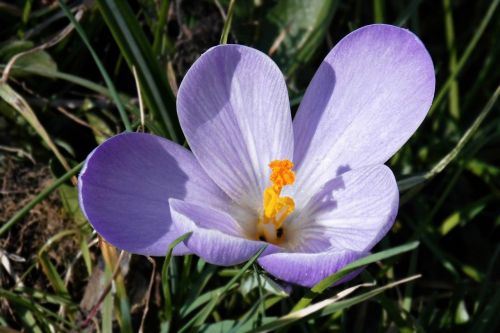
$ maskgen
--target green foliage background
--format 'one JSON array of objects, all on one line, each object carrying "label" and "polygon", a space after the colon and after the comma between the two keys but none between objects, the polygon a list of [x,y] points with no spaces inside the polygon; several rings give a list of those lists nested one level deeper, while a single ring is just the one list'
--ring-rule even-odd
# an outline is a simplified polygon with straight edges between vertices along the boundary
[{"label": "green foliage background", "polygon": [[[497,100],[499,93],[500,23],[497,0],[408,0],[310,0],[198,0],[107,0],[85,1],[17,0],[0,2],[0,180],[0,332],[136,332],[493,332],[499,328],[500,298],[500,118]],[[436,98],[426,120],[409,142],[388,162],[398,180],[402,196],[399,216],[389,235],[374,249],[377,254],[351,266],[310,290],[278,284],[251,261],[237,268],[214,267],[193,256],[157,258],[130,256],[100,242],[79,211],[74,181],[88,152],[108,137],[123,131],[143,130],[185,143],[175,113],[175,90],[189,67],[204,50],[225,40],[255,47],[271,55],[286,76],[293,110],[298,106],[310,79],[328,51],[342,37],[358,27],[377,22],[407,27],[421,38],[433,58],[437,80]],[[345,273],[368,264],[361,275],[347,284],[327,288]],[[139,84],[145,112],[145,123],[141,125],[137,88]]]}]

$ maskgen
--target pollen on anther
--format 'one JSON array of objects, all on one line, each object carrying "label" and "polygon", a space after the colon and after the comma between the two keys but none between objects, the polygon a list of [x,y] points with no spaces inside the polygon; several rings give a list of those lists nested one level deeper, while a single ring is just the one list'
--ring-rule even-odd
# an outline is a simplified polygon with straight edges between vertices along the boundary
[{"label": "pollen on anther", "polygon": [[292,170],[294,164],[289,160],[274,160],[268,164],[271,169],[270,180],[278,193],[284,186],[293,184],[295,181],[295,174]]}]

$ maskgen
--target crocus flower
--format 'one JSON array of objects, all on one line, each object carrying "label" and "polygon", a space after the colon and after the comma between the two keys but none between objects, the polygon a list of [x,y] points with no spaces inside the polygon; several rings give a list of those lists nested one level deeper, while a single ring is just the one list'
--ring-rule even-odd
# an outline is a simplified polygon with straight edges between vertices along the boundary
[{"label": "crocus flower", "polygon": [[154,135],[135,133],[117,135],[104,142],[89,155],[79,178],[80,205],[89,221],[101,236],[115,246],[137,254],[163,256],[172,241],[188,231],[193,234],[175,249],[175,255],[194,253],[209,263],[225,266],[242,263],[256,253],[266,242],[270,245],[257,261],[264,269],[279,279],[304,286],[311,286],[356,259],[366,255],[393,225],[398,209],[399,193],[393,173],[383,164],[407,141],[423,120],[431,104],[436,85],[432,61],[422,42],[409,30],[387,25],[369,25],[354,31],[340,41],[325,58],[309,86],[293,121],[285,81],[279,69],[267,55],[249,47],[238,45],[222,45],[211,48],[198,59],[187,73],[178,91],[177,108],[179,121],[191,150]]}]

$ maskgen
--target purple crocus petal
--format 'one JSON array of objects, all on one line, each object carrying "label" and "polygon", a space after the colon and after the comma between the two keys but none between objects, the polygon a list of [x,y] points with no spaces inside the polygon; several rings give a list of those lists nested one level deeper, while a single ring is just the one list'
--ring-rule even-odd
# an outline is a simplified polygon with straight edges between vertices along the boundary
[{"label": "purple crocus petal", "polygon": [[[229,199],[209,178],[196,160],[193,154],[181,146],[157,136],[139,133],[127,133],[112,137],[96,148],[87,159],[78,181],[80,206],[89,221],[99,234],[112,244],[130,252],[146,255],[165,256],[169,244],[180,235],[172,227],[168,199],[175,198],[205,203],[224,210]],[[185,254],[190,252],[182,243],[174,250],[174,254]]]},{"label": "purple crocus petal", "polygon": [[[175,228],[181,235],[192,231],[192,235],[184,242],[191,251],[206,261],[215,265],[228,266],[235,265],[246,261],[254,255],[266,243],[248,239],[250,235],[245,235],[237,222],[229,215],[221,211],[215,210],[203,205],[198,205],[175,199],[170,199],[170,208]],[[266,249],[266,253],[269,253],[270,248],[276,248],[271,246]]]},{"label": "purple crocus petal", "polygon": [[396,181],[391,170],[385,164],[365,167],[347,172],[329,181],[313,196],[298,216],[288,222],[287,234],[289,243],[288,247],[295,251],[302,252],[316,252],[309,249],[317,243],[322,244],[328,242],[330,248],[338,251],[347,250],[358,252],[367,252],[386,234],[393,224],[398,211],[399,195]]},{"label": "purple crocus petal", "polygon": [[[318,253],[284,253],[286,252],[268,254],[263,256],[258,259],[259,264],[269,273],[282,280],[307,287],[311,287],[323,279],[336,272],[348,264],[366,255],[365,253],[348,250],[331,250]],[[349,275],[340,281],[345,282],[349,279],[353,278],[358,272]]]},{"label": "purple crocus petal", "polygon": [[435,75],[432,61],[424,45],[414,34],[407,30],[389,25],[376,24],[361,28],[351,33],[340,41],[329,53],[318,70],[308,88],[293,123],[295,142],[294,161],[297,167],[297,196],[310,196],[326,181],[348,170],[368,165],[384,163],[404,144],[422,122],[430,107],[435,89]]},{"label": "purple crocus petal", "polygon": [[248,207],[257,207],[261,205],[263,191],[268,184],[269,170],[268,165],[273,159],[292,159],[293,149],[293,139],[290,109],[285,81],[278,67],[268,56],[257,50],[239,45],[222,45],[210,49],[197,60],[187,73],[179,89],[177,104],[179,120],[190,147],[202,166],[210,176],[235,202]]}]

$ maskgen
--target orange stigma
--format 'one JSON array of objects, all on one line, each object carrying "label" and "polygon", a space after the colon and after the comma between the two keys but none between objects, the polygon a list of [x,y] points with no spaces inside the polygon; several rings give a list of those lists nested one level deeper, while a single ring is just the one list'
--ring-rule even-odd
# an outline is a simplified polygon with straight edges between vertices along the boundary
[{"label": "orange stigma", "polygon": [[264,190],[263,197],[263,213],[257,224],[257,238],[261,240],[273,243],[279,243],[284,237],[284,233],[282,225],[285,220],[295,210],[295,203],[291,197],[281,196],[281,192],[284,186],[291,185],[295,182],[295,174],[292,170],[294,164],[289,160],[274,160],[268,164],[272,171],[270,177],[271,185]]}]

